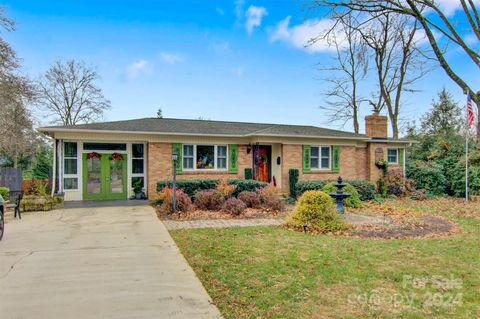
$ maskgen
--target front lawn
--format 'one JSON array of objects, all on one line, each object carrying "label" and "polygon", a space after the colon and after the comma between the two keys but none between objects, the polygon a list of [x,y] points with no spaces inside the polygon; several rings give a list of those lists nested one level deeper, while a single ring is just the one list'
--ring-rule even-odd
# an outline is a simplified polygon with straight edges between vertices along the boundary
[{"label": "front lawn", "polygon": [[463,205],[460,201],[442,199],[421,202],[411,201],[390,201],[389,205],[441,215],[459,223],[460,233],[448,237],[421,239],[380,240],[327,235],[306,235],[277,227],[255,227],[243,228],[174,230],[171,234],[224,316],[228,318],[473,318],[479,315],[480,295],[480,258],[479,254],[480,234],[480,204]]}]

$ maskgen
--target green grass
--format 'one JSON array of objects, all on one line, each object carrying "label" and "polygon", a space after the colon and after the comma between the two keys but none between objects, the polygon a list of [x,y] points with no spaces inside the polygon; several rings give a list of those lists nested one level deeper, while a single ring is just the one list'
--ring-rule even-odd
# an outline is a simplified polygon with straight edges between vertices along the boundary
[{"label": "green grass", "polygon": [[[323,235],[319,236],[306,235],[275,227],[261,227],[218,229],[196,229],[171,231],[173,237],[225,318],[474,318],[478,315],[480,283],[480,260],[479,255],[480,233],[480,220],[474,217],[448,216],[459,223],[463,233],[444,238],[397,240],[374,240]],[[461,280],[459,289],[444,289],[434,285],[432,281],[439,278]],[[404,282],[405,276],[430,279],[425,289],[413,287],[411,281]],[[409,308],[406,296],[414,301]],[[396,298],[397,303],[389,299]]]}]

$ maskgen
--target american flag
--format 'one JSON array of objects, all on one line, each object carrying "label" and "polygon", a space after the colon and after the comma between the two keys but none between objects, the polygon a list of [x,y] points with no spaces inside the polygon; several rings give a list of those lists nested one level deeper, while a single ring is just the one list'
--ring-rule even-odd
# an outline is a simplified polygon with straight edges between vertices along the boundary
[{"label": "american flag", "polygon": [[468,93],[467,98],[467,110],[468,114],[467,119],[467,126],[470,128],[474,121],[474,115],[473,106],[474,102],[473,101],[470,93]]}]

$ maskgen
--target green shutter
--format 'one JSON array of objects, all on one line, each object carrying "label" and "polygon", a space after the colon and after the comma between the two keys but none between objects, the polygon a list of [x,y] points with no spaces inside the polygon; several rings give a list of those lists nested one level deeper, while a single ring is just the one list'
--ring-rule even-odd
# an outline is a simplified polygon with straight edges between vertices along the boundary
[{"label": "green shutter", "polygon": [[236,144],[230,144],[229,147],[229,164],[228,169],[229,173],[238,173],[238,145]]},{"label": "green shutter", "polygon": [[181,174],[182,173],[183,163],[182,153],[183,151],[183,145],[179,143],[176,143],[172,144],[172,151],[177,153],[178,154],[178,158],[176,166],[176,172],[177,174]]},{"label": "green shutter", "polygon": [[404,151],[406,151],[402,148],[403,149],[399,149],[399,163],[402,167],[404,164]]},{"label": "green shutter", "polygon": [[332,172],[335,173],[339,173],[340,171],[340,146],[336,145],[332,146]]},{"label": "green shutter", "polygon": [[311,171],[311,146],[309,145],[303,145],[303,173],[307,173]]}]

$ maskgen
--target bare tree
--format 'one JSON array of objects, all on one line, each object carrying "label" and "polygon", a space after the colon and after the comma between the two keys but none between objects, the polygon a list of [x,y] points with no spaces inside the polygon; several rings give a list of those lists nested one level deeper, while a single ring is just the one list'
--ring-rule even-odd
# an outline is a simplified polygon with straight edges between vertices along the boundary
[{"label": "bare tree", "polygon": [[[365,43],[353,26],[355,18],[351,15],[340,17],[340,23],[335,30],[324,35],[320,36],[312,41],[327,40],[335,49],[334,62],[334,66],[320,67],[320,71],[328,71],[328,76],[322,79],[331,85],[323,92],[328,98],[327,105],[319,107],[327,112],[329,121],[342,122],[344,127],[347,122],[352,121],[355,133],[359,133],[359,112],[361,104],[366,100],[360,95],[359,84],[366,76],[368,64],[366,54],[366,48]],[[331,77],[332,72],[338,75]]]},{"label": "bare tree", "polygon": [[[352,11],[366,13],[373,19],[389,13],[409,17],[415,21],[424,31],[437,61],[451,79],[465,92],[470,92],[480,112],[480,93],[473,86],[473,78],[469,84],[466,76],[460,73],[460,69],[455,69],[443,49],[442,43],[446,44],[451,48],[456,49],[461,52],[467,61],[471,61],[476,67],[480,69],[480,52],[479,48],[480,38],[480,15],[474,0],[458,0],[458,7],[456,13],[456,19],[450,19],[442,9],[440,1],[428,0],[313,0],[314,6],[328,6],[338,15],[348,14]],[[480,143],[480,120],[477,125],[477,143]],[[476,41],[469,42],[467,36],[472,36]]]},{"label": "bare tree", "polygon": [[75,125],[81,123],[87,123],[102,119],[106,110],[110,109],[111,105],[110,101],[104,97],[102,90],[96,83],[100,78],[97,72],[94,68],[88,67],[83,62],[79,62],[75,60],[70,60],[65,62],[57,60],[38,82],[37,86],[40,105],[46,110],[49,116],[53,116],[53,122],[60,123],[64,125]]},{"label": "bare tree", "polygon": [[398,123],[402,104],[402,96],[405,91],[411,92],[415,91],[411,86],[425,74],[428,70],[425,57],[426,53],[422,52],[417,45],[418,38],[418,28],[415,22],[411,24],[406,17],[384,14],[366,24],[357,27],[357,30],[361,35],[367,46],[371,49],[379,92],[375,102],[371,102],[376,112],[379,112],[385,106],[387,110],[392,128],[393,137],[398,139],[399,131],[399,127]]},{"label": "bare tree", "polygon": [[[31,85],[28,79],[21,74],[19,60],[15,52],[7,42],[0,38],[0,139],[0,151],[4,156],[9,158],[13,162],[13,166],[17,167],[20,157],[28,150],[32,148],[32,142],[35,138],[35,134],[32,127],[32,120],[27,105],[34,97],[34,93]],[[3,8],[0,7],[0,27],[7,31],[14,31],[14,23],[3,15]]]}]

